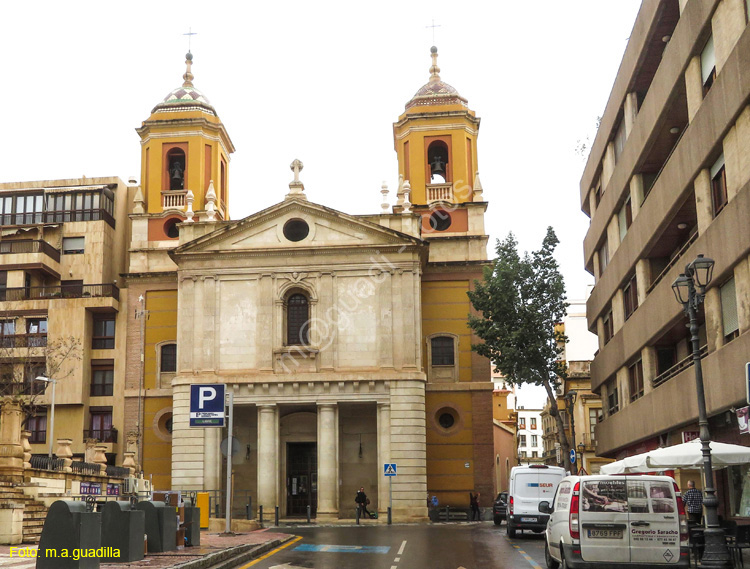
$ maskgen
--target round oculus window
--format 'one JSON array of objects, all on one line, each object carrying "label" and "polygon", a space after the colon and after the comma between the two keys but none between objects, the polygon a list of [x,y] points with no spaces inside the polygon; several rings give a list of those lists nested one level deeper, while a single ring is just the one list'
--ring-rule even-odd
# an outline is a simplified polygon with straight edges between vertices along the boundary
[{"label": "round oculus window", "polygon": [[168,238],[179,238],[179,230],[177,224],[182,220],[173,218],[165,222],[164,227],[164,232]]},{"label": "round oculus window", "polygon": [[296,242],[302,241],[304,239],[309,235],[309,225],[302,219],[295,218],[287,221],[283,228],[283,234],[289,241]]},{"label": "round oculus window", "polygon": [[455,417],[452,413],[448,412],[442,412],[438,418],[438,422],[441,427],[445,429],[450,429],[455,423]]},{"label": "round oculus window", "polygon": [[443,210],[437,210],[432,213],[429,219],[430,226],[432,230],[437,231],[445,231],[449,229],[451,224],[451,217],[449,213]]}]

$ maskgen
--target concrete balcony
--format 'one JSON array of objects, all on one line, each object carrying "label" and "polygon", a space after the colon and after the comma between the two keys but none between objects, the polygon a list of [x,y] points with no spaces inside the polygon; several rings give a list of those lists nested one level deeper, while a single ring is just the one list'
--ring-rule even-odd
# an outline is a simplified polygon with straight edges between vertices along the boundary
[{"label": "concrete balcony", "polygon": [[166,210],[169,209],[173,209],[181,211],[185,211],[187,202],[186,201],[187,190],[172,190],[170,191],[162,191],[162,209]]},{"label": "concrete balcony", "polygon": [[17,267],[27,269],[37,269],[56,279],[60,279],[60,251],[48,243],[42,240],[6,240],[0,242],[0,264],[4,267]]},{"label": "concrete balcony", "polygon": [[429,203],[443,201],[452,203],[454,201],[453,188],[453,183],[445,183],[443,184],[429,184],[426,186],[427,202]]},{"label": "concrete balcony", "polygon": [[0,302],[6,301],[7,302],[42,299],[61,299],[84,298],[107,297],[112,298],[119,301],[119,288],[115,285],[111,283],[106,283],[102,284],[77,284],[57,285],[38,287],[21,287],[0,289]]}]

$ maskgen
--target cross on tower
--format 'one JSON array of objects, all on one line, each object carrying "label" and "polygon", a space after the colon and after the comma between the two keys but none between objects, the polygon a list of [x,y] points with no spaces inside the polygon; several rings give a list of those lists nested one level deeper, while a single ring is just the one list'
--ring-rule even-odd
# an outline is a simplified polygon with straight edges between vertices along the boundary
[{"label": "cross on tower", "polygon": [[188,36],[189,42],[189,47],[188,52],[191,52],[191,36],[196,35],[197,35],[197,33],[193,33],[192,30],[191,26],[189,29],[189,32],[182,35]]},{"label": "cross on tower", "polygon": [[435,45],[435,28],[440,27],[441,27],[441,25],[437,25],[434,23],[434,19],[432,19],[432,25],[428,26],[425,26],[425,28],[432,28],[432,44]]}]

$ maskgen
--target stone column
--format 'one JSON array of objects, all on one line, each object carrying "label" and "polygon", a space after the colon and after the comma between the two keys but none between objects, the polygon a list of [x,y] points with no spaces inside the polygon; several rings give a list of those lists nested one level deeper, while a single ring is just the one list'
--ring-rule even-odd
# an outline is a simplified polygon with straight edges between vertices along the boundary
[{"label": "stone column", "polygon": [[220,453],[221,429],[217,428],[207,428],[202,430],[204,431],[204,445],[203,449],[204,457],[204,477],[203,490],[209,490],[220,489],[224,487],[221,483],[221,475],[222,457]]},{"label": "stone column", "polygon": [[29,442],[29,439],[32,433],[27,430],[21,431],[21,440],[23,452],[23,469],[31,469],[30,459],[32,455],[31,451],[32,448]]},{"label": "stone column", "polygon": [[72,443],[72,439],[57,439],[57,449],[54,455],[58,458],[64,459],[64,472],[72,472],[71,463],[72,465],[72,456],[73,456],[71,447]]},{"label": "stone column", "polygon": [[135,456],[135,452],[129,451],[123,452],[124,456],[122,465],[124,468],[128,468],[130,472],[130,476],[135,476],[136,468]]},{"label": "stone column", "polygon": [[704,233],[713,220],[713,207],[711,191],[711,183],[709,169],[702,169],[699,173],[694,182],[694,195],[696,203],[696,208],[698,229],[700,234]]},{"label": "stone column", "polygon": [[278,410],[276,405],[258,405],[258,412],[258,506],[263,506],[265,513],[270,514],[278,503],[277,491],[278,477]]},{"label": "stone column", "polygon": [[100,476],[106,476],[107,459],[105,454],[107,449],[106,445],[95,445],[95,451],[93,463],[100,465]]},{"label": "stone column", "polygon": [[338,486],[336,476],[337,463],[336,459],[338,443],[338,434],[336,430],[336,414],[337,408],[336,404],[326,403],[318,405],[318,495],[317,516],[318,520],[327,517],[338,517],[338,512],[336,508],[336,497]]},{"label": "stone column", "polygon": [[13,398],[5,397],[0,402],[0,480],[17,482],[23,480],[23,463],[24,454],[21,439],[21,427],[23,415],[21,403]]},{"label": "stone column", "polygon": [[[391,432],[390,403],[378,403],[377,423],[378,441],[378,468],[382,469],[384,464],[391,463],[390,434]],[[381,516],[387,515],[387,509],[389,505],[389,499],[390,495],[389,490],[390,479],[386,481],[384,476],[378,475],[378,511]]]}]

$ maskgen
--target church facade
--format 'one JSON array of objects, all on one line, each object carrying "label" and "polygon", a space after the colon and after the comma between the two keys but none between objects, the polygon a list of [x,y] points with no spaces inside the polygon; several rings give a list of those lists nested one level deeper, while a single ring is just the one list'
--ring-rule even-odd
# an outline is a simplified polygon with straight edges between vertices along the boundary
[{"label": "church facade", "polygon": [[[355,491],[364,485],[373,509],[384,513],[392,500],[394,521],[426,519],[428,496],[438,496],[439,503],[465,507],[469,491],[479,491],[488,506],[495,490],[490,363],[470,350],[474,338],[465,321],[472,310],[467,294],[487,262],[483,193],[477,170],[478,119],[459,92],[441,80],[434,47],[429,80],[408,103],[393,128],[400,178],[396,204],[371,215],[351,215],[311,201],[305,193],[303,164],[295,159],[288,191],[279,189],[280,203],[239,220],[229,220],[227,183],[232,141],[209,100],[194,87],[189,53],[183,84],[157,105],[138,131],[142,145],[141,185],[133,199],[126,304],[137,318],[128,318],[123,426],[144,472],[153,475],[155,489],[213,490],[223,488],[226,472],[220,449],[225,429],[189,427],[190,385],[224,383],[234,394],[234,435],[240,444],[232,464],[235,496],[247,493],[268,512],[278,505],[282,516],[305,515],[308,505],[318,520],[353,517]],[[397,475],[389,481],[382,473],[384,463],[397,463]]]}]

